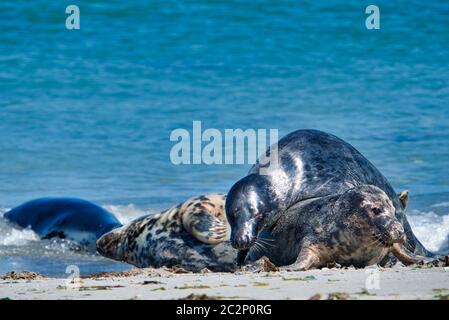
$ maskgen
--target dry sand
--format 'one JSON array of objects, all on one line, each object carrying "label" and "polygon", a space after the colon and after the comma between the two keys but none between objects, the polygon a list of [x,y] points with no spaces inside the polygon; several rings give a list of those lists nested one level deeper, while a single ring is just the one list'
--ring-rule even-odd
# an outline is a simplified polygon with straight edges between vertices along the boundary
[{"label": "dry sand", "polygon": [[81,279],[78,284],[72,284],[67,279],[45,278],[39,277],[34,274],[12,274],[0,281],[0,299],[174,299],[187,298],[228,299],[369,299],[449,299],[449,268],[401,267],[386,269],[376,267],[363,269],[326,269],[301,272],[217,273],[174,273],[164,269],[137,269],[127,273],[107,274]]}]

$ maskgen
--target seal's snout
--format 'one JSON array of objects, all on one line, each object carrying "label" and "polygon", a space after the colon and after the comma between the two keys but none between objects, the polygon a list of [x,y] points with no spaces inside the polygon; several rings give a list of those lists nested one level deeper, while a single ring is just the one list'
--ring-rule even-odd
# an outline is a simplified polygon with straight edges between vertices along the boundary
[{"label": "seal's snout", "polygon": [[236,249],[241,250],[246,249],[250,247],[251,242],[249,238],[250,237],[241,237],[243,238],[238,238],[232,241],[232,246]]},{"label": "seal's snout", "polygon": [[232,247],[239,250],[248,249],[250,246],[252,241],[248,235],[239,235],[241,236],[237,236],[231,237],[231,243]]},{"label": "seal's snout", "polygon": [[405,243],[405,232],[404,228],[400,222],[395,219],[382,219],[382,224],[378,225],[378,234],[377,238],[380,242],[386,246],[390,246],[396,243]]},{"label": "seal's snout", "polygon": [[120,248],[121,232],[118,231],[121,229],[116,229],[112,231],[105,234],[99,238],[96,244],[97,251],[103,256],[113,259],[118,260],[122,260],[121,252]]},{"label": "seal's snout", "polygon": [[392,243],[403,243],[405,240],[405,232],[403,226],[398,222],[396,222],[392,224],[389,231],[389,235]]},{"label": "seal's snout", "polygon": [[231,244],[235,249],[242,250],[247,249],[254,243],[253,238],[254,238],[251,234],[250,232],[246,232],[245,230],[241,230],[243,231],[235,232],[231,233]]}]

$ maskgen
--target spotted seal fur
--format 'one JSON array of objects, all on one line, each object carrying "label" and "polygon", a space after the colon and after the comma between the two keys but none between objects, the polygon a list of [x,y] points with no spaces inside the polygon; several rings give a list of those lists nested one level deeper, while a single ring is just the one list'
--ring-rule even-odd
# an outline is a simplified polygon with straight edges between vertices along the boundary
[{"label": "spotted seal fur", "polygon": [[[267,151],[250,170],[248,175],[233,185],[227,196],[225,208],[228,221],[231,227],[231,242],[233,247],[239,250],[239,262],[247,262],[257,256],[257,245],[270,243],[279,250],[262,250],[264,254],[281,266],[290,265],[290,269],[306,269],[317,265],[317,263],[305,263],[300,248],[315,228],[325,228],[327,223],[329,228],[342,225],[347,215],[334,211],[339,207],[349,210],[359,210],[361,215],[366,214],[367,208],[354,199],[370,198],[366,191],[371,190],[378,201],[384,199],[380,208],[389,217],[394,210],[395,219],[401,223],[404,235],[393,247],[392,253],[403,262],[407,264],[436,256],[424,248],[414,235],[405,215],[403,204],[407,199],[407,195],[398,196],[384,176],[361,154],[349,144],[335,136],[316,130],[298,130],[287,135]],[[351,258],[346,259],[362,266],[374,263],[386,264],[391,255],[379,255],[378,259],[372,259],[372,255],[364,255],[355,241],[352,248]],[[277,149],[278,166],[266,160]],[[282,255],[289,252],[298,254],[294,262],[290,254]],[[373,232],[371,228],[363,231],[369,233]],[[321,246],[316,246],[314,250],[320,250]],[[326,254],[317,252],[320,257]],[[358,251],[360,256],[353,256]],[[331,253],[332,258],[338,256]]]},{"label": "spotted seal fur", "polygon": [[229,244],[229,227],[224,212],[225,194],[209,194],[190,199],[174,207],[155,215],[150,215],[139,218],[122,227],[109,232],[99,239],[97,243],[97,250],[103,256],[132,264],[138,267],[145,267],[180,266],[187,270],[196,271],[207,268],[213,271],[230,271],[236,269],[236,259],[237,251]]}]

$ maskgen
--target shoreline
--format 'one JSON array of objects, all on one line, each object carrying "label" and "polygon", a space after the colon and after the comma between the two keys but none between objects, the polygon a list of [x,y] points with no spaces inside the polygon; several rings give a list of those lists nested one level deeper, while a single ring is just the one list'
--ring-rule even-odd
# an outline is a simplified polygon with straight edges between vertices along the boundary
[{"label": "shoreline", "polygon": [[449,300],[449,268],[396,267],[387,269],[375,267],[362,269],[326,269],[297,272],[261,272],[257,273],[247,272],[225,273],[176,273],[181,270],[157,269],[133,269],[127,272],[107,273],[81,278],[79,283],[71,283],[67,278],[45,278],[36,274],[20,279],[12,277],[0,280],[0,299],[20,300],[25,299],[35,300],[46,299],[52,300],[67,299],[135,300],[207,299],[205,300],[224,299],[238,300],[281,299],[304,300],[310,299],[319,300],[368,300],[385,299],[389,300],[418,299]]}]

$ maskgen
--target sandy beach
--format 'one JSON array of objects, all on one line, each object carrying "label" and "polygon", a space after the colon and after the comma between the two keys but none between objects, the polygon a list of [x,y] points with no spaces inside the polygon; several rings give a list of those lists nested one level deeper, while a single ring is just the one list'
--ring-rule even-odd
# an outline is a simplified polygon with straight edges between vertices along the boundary
[{"label": "sandy beach", "polygon": [[83,278],[77,283],[71,283],[66,279],[46,278],[30,274],[23,279],[20,273],[4,276],[0,283],[0,299],[125,299],[246,299],[314,299],[318,300],[333,299],[339,300],[358,299],[430,299],[445,300],[449,299],[449,268],[399,267],[385,269],[376,267],[363,269],[325,269],[302,272],[267,272],[251,273],[247,272],[227,273],[175,273],[166,269],[134,269],[129,272],[104,274]]},{"label": "sandy beach", "polygon": [[[103,320],[106,309],[128,320],[131,308],[117,308],[117,300],[144,300],[145,316],[169,315],[163,304],[190,304],[183,300],[230,300],[234,301],[288,300],[410,300],[415,308],[418,300],[449,300],[449,0],[423,1],[226,1],[0,1],[2,39],[0,58],[0,301],[35,300],[46,309],[42,300],[112,300],[112,307],[98,309]],[[15,317],[23,310],[46,316],[67,316],[75,309],[90,317],[83,307],[56,311],[12,306]],[[392,314],[380,308],[367,308],[361,314],[345,307],[343,315]],[[303,309],[294,307],[294,320],[304,315]],[[199,272],[188,272],[175,265]]]}]

